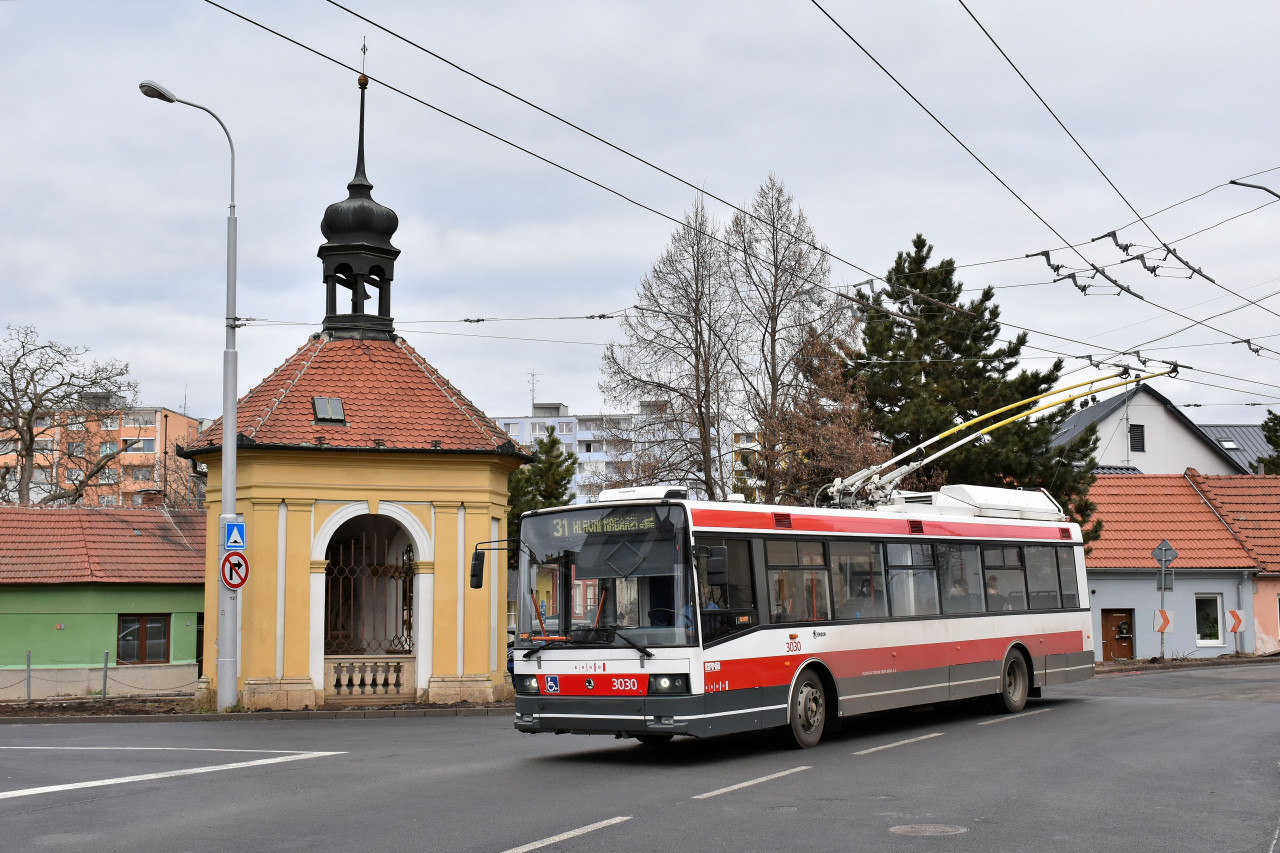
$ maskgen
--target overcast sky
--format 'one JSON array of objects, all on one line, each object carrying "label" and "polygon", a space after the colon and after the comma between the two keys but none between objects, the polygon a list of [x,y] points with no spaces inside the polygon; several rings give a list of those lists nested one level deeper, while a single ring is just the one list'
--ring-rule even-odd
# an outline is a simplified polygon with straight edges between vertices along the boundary
[{"label": "overcast sky", "polygon": [[[1142,351],[1198,368],[1155,385],[1201,423],[1258,422],[1280,399],[1280,204],[1264,192],[1221,184],[1280,166],[1280,115],[1274,94],[1280,75],[1280,4],[1264,2],[970,2],[968,6],[1128,199],[1144,215],[1210,191],[1150,220],[1156,233],[1219,284],[1266,307],[1252,306],[1201,278],[1187,279],[1171,257],[1156,279],[1133,262],[1107,269],[1148,301],[1122,295],[1099,279],[1086,297],[1027,254],[1060,246],[1059,240],[916,105],[810,2],[376,2],[348,0],[359,13],[723,198],[743,204],[772,171],[783,181],[832,252],[880,275],[918,231],[960,265],[1019,258],[961,270],[966,286],[996,285],[1005,321],[1037,330],[1031,344],[1070,354],[1106,356],[1192,325],[1153,302],[1219,328],[1192,327]],[[219,114],[236,142],[240,315],[260,319],[239,332],[241,395],[318,330],[324,307],[319,222],[326,206],[345,197],[355,158],[358,94],[354,74],[200,0],[144,2],[0,0],[0,163],[0,223],[7,267],[3,323],[35,325],[43,336],[129,362],[145,402],[214,417],[220,408],[229,151],[220,129],[204,112],[143,98],[137,84],[148,77]],[[531,318],[610,313],[633,303],[636,283],[664,247],[672,223],[374,83],[369,90],[366,160],[375,198],[400,215],[392,306],[398,331],[485,411],[496,416],[528,413],[532,372],[539,401],[566,402],[576,414],[600,409],[597,365],[618,323],[598,320],[458,322],[466,318]],[[826,10],[1064,237],[1076,244],[1136,220],[955,0],[930,2],[822,0]],[[367,73],[676,218],[691,206],[693,191],[558,124],[323,0],[262,3],[227,0],[224,5],[358,68],[363,37],[368,37]],[[1114,264],[1124,257],[1108,239],[1080,249],[1092,263]],[[1139,223],[1119,232],[1122,241],[1151,246],[1155,238]],[[852,284],[867,276],[836,262],[832,278]],[[1280,169],[1245,179],[1280,190]],[[1247,338],[1272,349],[1257,356],[1233,341]],[[1052,260],[1079,267],[1082,259],[1063,249]]]}]

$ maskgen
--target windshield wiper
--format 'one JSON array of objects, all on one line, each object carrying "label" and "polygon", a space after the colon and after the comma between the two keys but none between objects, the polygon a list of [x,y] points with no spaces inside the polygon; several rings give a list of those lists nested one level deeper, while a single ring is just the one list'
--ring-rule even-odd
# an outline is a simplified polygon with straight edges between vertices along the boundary
[{"label": "windshield wiper", "polygon": [[530,649],[524,652],[522,659],[526,660],[539,652],[549,648],[563,646],[567,645],[567,640],[559,638],[544,641],[541,645]]},{"label": "windshield wiper", "polygon": [[652,658],[655,656],[646,647],[638,643],[619,631],[615,631],[615,637],[624,641],[624,642],[638,651],[647,658]]}]

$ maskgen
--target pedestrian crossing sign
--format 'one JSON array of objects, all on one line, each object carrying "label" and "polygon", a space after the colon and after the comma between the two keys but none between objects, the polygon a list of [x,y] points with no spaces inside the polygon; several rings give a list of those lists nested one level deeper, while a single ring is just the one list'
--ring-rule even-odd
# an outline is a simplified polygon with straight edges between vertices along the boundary
[{"label": "pedestrian crossing sign", "polygon": [[245,548],[246,542],[246,537],[245,522],[241,521],[235,522],[226,522],[224,525],[223,550],[240,550]]}]

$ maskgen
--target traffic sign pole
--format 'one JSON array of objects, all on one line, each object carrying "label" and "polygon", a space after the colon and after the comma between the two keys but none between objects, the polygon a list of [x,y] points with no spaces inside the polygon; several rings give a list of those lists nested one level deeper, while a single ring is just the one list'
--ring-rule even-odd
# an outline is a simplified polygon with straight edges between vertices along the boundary
[{"label": "traffic sign pole", "polygon": [[[218,586],[219,594],[218,599],[219,611],[217,645],[217,711],[239,704],[238,680],[240,667],[239,630],[239,587],[229,586],[222,577]],[[243,516],[235,513],[223,513],[220,517],[220,575],[223,574],[222,566],[234,549],[227,548],[228,540],[238,528],[243,549],[245,541]],[[226,477],[224,477],[224,491],[226,486]]]},{"label": "traffic sign pole", "polygon": [[[1166,575],[1169,571],[1169,567],[1178,554],[1166,538],[1151,553],[1160,568],[1157,582],[1160,598],[1158,619],[1163,619],[1165,628],[1167,628],[1169,623],[1165,602],[1165,588],[1172,588],[1172,582],[1167,582]],[[1161,660],[1165,659],[1165,630],[1160,629],[1160,656]]]}]

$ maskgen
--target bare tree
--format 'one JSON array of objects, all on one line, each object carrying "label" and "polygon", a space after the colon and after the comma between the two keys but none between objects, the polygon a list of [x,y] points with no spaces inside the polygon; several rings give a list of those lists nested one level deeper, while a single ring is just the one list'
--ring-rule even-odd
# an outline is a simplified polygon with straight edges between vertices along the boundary
[{"label": "bare tree", "polygon": [[805,347],[811,336],[828,340],[836,326],[848,321],[849,310],[829,293],[830,263],[806,216],[772,173],[753,198],[748,213],[736,213],[726,231],[728,271],[740,314],[732,329],[736,343],[724,349],[730,356],[742,396],[740,429],[755,434],[757,448],[750,458],[748,473],[760,501],[771,503],[781,500],[787,490],[784,470],[789,452],[785,436],[781,432],[804,387],[803,368]]},{"label": "bare tree", "polygon": [[[0,499],[30,505],[33,495],[33,481],[38,477],[49,484],[36,503],[79,502],[86,489],[114,459],[127,449],[127,443],[119,442],[113,447],[84,441],[74,454],[59,446],[60,432],[80,423],[120,417],[136,398],[137,384],[128,379],[128,364],[115,360],[105,362],[85,361],[87,349],[41,340],[33,326],[9,326],[0,348],[0,441],[6,462],[0,462]],[[80,472],[71,479],[58,476],[59,461],[70,470]]]},{"label": "bare tree", "polygon": [[736,308],[726,275],[724,253],[718,240],[719,226],[708,213],[700,195],[650,272],[640,282],[635,307],[620,322],[627,342],[610,344],[603,357],[600,390],[613,404],[628,407],[646,404],[629,430],[619,430],[608,442],[616,448],[624,448],[609,479],[611,485],[640,485],[669,481],[696,482],[709,498],[725,498],[732,478],[732,446],[726,430],[734,400],[732,359],[724,332],[736,323]]},{"label": "bare tree", "polygon": [[[811,505],[822,485],[888,459],[891,454],[890,445],[875,435],[860,384],[847,381],[848,355],[839,338],[835,344],[812,335],[802,350],[804,380],[792,404],[778,415],[776,420],[764,423],[761,432],[776,436],[779,465],[773,479],[779,489],[778,502],[786,504]],[[855,329],[851,324],[842,337],[845,341],[854,339]]]}]

